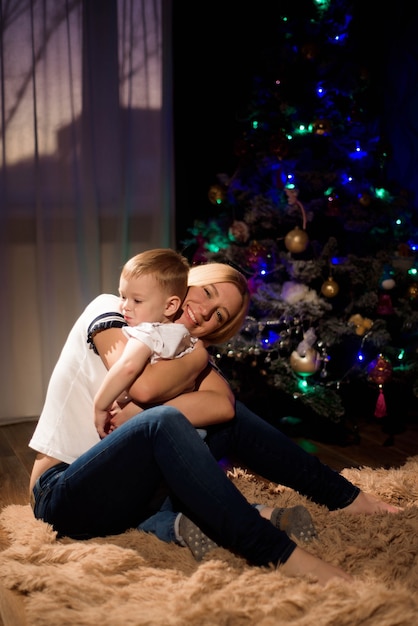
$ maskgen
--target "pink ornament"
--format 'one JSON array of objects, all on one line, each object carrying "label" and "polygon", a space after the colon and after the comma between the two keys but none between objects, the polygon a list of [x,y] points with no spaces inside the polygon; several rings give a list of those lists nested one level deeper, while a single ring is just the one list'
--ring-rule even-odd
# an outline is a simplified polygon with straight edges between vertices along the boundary
[{"label": "pink ornament", "polygon": [[257,275],[250,277],[247,282],[248,283],[248,287],[251,295],[257,292],[260,287],[264,284],[264,281]]},{"label": "pink ornament", "polygon": [[368,380],[378,385],[379,389],[379,393],[376,404],[374,415],[377,418],[381,418],[387,415],[385,398],[383,390],[383,385],[390,380],[392,373],[392,366],[389,360],[385,358],[381,353],[375,360],[371,362],[368,368]]},{"label": "pink ornament", "polygon": [[380,353],[377,358],[369,364],[368,369],[368,380],[376,384],[380,385],[384,384],[389,381],[392,375],[393,368],[389,360]]},{"label": "pink ornament", "polygon": [[194,265],[199,265],[207,262],[206,252],[205,241],[204,237],[199,233],[196,238],[198,246],[193,256],[192,263]]},{"label": "pink ornament", "polygon": [[379,296],[378,303],[376,311],[378,315],[383,315],[381,316],[389,315],[393,315],[394,311],[390,295],[388,294],[380,294]]}]

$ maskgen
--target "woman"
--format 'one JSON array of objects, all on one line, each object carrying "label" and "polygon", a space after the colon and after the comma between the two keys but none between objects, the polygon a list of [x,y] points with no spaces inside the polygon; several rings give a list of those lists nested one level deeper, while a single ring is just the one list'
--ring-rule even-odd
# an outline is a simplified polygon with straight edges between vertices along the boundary
[{"label": "woman", "polygon": [[[100,441],[91,418],[94,394],[106,372],[122,351],[125,340],[121,330],[124,321],[118,310],[118,298],[106,294],[94,300],[75,323],[52,375],[44,407],[30,445],[39,452],[35,461],[30,484],[35,515],[53,525],[58,534],[81,538],[119,533],[143,523],[159,510],[168,490],[183,512],[217,543],[239,554],[256,566],[278,565],[287,576],[312,573],[322,584],[335,576],[352,580],[344,571],[313,556],[257,512],[227,478],[215,459],[231,452],[250,469],[271,480],[288,485],[332,509],[344,507],[352,513],[398,510],[372,498],[306,453],[279,432],[238,403],[235,418],[233,397],[225,380],[208,366],[206,352],[196,349],[175,363],[168,360],[147,366],[145,374],[130,389],[130,396],[145,404],[166,400],[166,406],[156,406],[141,413],[130,403],[115,419],[117,429]],[[188,291],[180,320],[194,336],[216,341],[225,340],[239,329],[247,312],[249,297],[245,279],[228,265],[210,265],[191,268]],[[202,369],[195,386],[199,393],[184,393],[168,401],[184,388],[183,378],[188,374],[190,388],[198,358]],[[202,440],[194,427],[207,428],[206,442]],[[68,398],[71,394],[76,399],[70,412]],[[87,349],[87,338],[94,350]]]}]

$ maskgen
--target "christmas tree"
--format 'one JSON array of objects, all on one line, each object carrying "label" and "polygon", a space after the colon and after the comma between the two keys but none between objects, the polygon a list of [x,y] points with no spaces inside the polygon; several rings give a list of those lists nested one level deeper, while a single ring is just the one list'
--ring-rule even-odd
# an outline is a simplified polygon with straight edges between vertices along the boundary
[{"label": "christmas tree", "polygon": [[[241,332],[231,341],[212,350],[239,397],[273,421],[280,415],[316,415],[334,424],[359,413],[388,419],[396,430],[396,412],[413,408],[418,391],[417,373],[418,291],[418,263],[414,254],[418,240],[418,226],[412,193],[390,178],[391,146],[384,132],[374,76],[366,64],[353,27],[353,3],[343,0],[283,4],[274,42],[268,42],[259,62],[262,70],[255,78],[251,98],[239,114],[235,147],[236,171],[216,175],[208,193],[208,219],[196,221],[181,245],[193,263],[218,261],[232,263],[247,276],[252,294],[251,309]],[[266,401],[260,411],[261,397]]]}]

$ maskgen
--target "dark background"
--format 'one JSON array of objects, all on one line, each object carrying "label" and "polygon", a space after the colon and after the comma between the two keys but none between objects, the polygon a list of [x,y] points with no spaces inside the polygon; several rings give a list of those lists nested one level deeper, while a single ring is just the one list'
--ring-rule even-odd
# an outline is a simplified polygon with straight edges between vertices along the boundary
[{"label": "dark background", "polygon": [[[210,185],[216,182],[216,174],[225,172],[231,176],[235,168],[234,142],[241,128],[239,120],[251,95],[253,75],[274,69],[275,60],[267,52],[274,47],[278,21],[287,8],[303,12],[312,0],[298,0],[275,2],[266,1],[245,3],[225,0],[212,0],[211,2],[195,3],[173,2],[173,66],[175,153],[176,211],[177,244],[179,248],[194,220],[207,218],[210,207],[207,195]],[[418,97],[418,81],[415,76],[418,65],[418,40],[416,36],[418,7],[404,0],[386,6],[376,1],[355,0],[349,4],[352,10],[351,36],[355,39],[357,54],[363,59],[374,85],[373,98],[367,105],[382,119],[398,146],[394,174],[417,170],[410,162],[418,151],[418,132],[404,127],[404,113]],[[413,173],[407,178],[411,186],[418,187],[418,180],[411,180]],[[408,144],[404,151],[402,142]]]},{"label": "dark background", "polygon": [[[217,211],[208,199],[208,190],[216,181],[217,173],[233,174],[238,163],[233,146],[242,132],[246,109],[254,91],[254,76],[275,76],[277,42],[281,15],[298,11],[304,16],[309,13],[314,0],[244,3],[224,0],[214,0],[209,3],[200,3],[191,10],[189,3],[173,3],[173,66],[177,248],[189,256],[190,250],[182,245],[195,220],[208,221]],[[384,132],[393,142],[393,164],[389,173],[415,195],[415,205],[418,209],[418,96],[418,6],[402,0],[387,7],[375,0],[330,0],[342,8],[349,5],[353,18],[350,27],[354,60],[365,67],[371,86],[365,104],[369,116],[376,116]],[[306,407],[301,408],[288,396],[264,387],[254,368],[247,371],[244,364],[236,377],[240,387],[239,398],[269,421],[277,422],[277,405],[282,414],[306,418]],[[345,423],[331,427],[328,419],[323,422],[314,414],[303,420],[303,433],[308,427],[316,437],[323,431],[322,437],[347,441]],[[406,413],[407,394],[392,393],[390,386],[386,386],[386,396],[389,412],[397,416],[395,424],[389,418],[382,421],[382,425],[391,435],[403,427],[398,416]],[[347,414],[358,413],[359,396],[351,386],[349,394],[344,400]],[[376,401],[373,389],[370,397],[363,394],[362,407],[372,413]],[[279,425],[283,431],[290,427],[289,435],[301,426],[290,422]]]}]

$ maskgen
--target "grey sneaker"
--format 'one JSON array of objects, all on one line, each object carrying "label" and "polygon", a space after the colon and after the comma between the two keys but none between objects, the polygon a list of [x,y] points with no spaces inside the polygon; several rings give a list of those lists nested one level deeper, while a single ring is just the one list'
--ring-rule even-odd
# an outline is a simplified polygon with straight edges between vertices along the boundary
[{"label": "grey sneaker", "polygon": [[310,514],[308,510],[303,505],[299,505],[289,508],[275,508],[271,516],[270,520],[274,526],[285,532],[297,541],[307,543],[316,538],[317,538],[317,533]]},{"label": "grey sneaker", "polygon": [[197,561],[201,561],[208,552],[219,547],[217,544],[201,531],[199,527],[187,517],[183,514],[181,514],[179,522],[179,533],[185,544],[190,550]]}]

